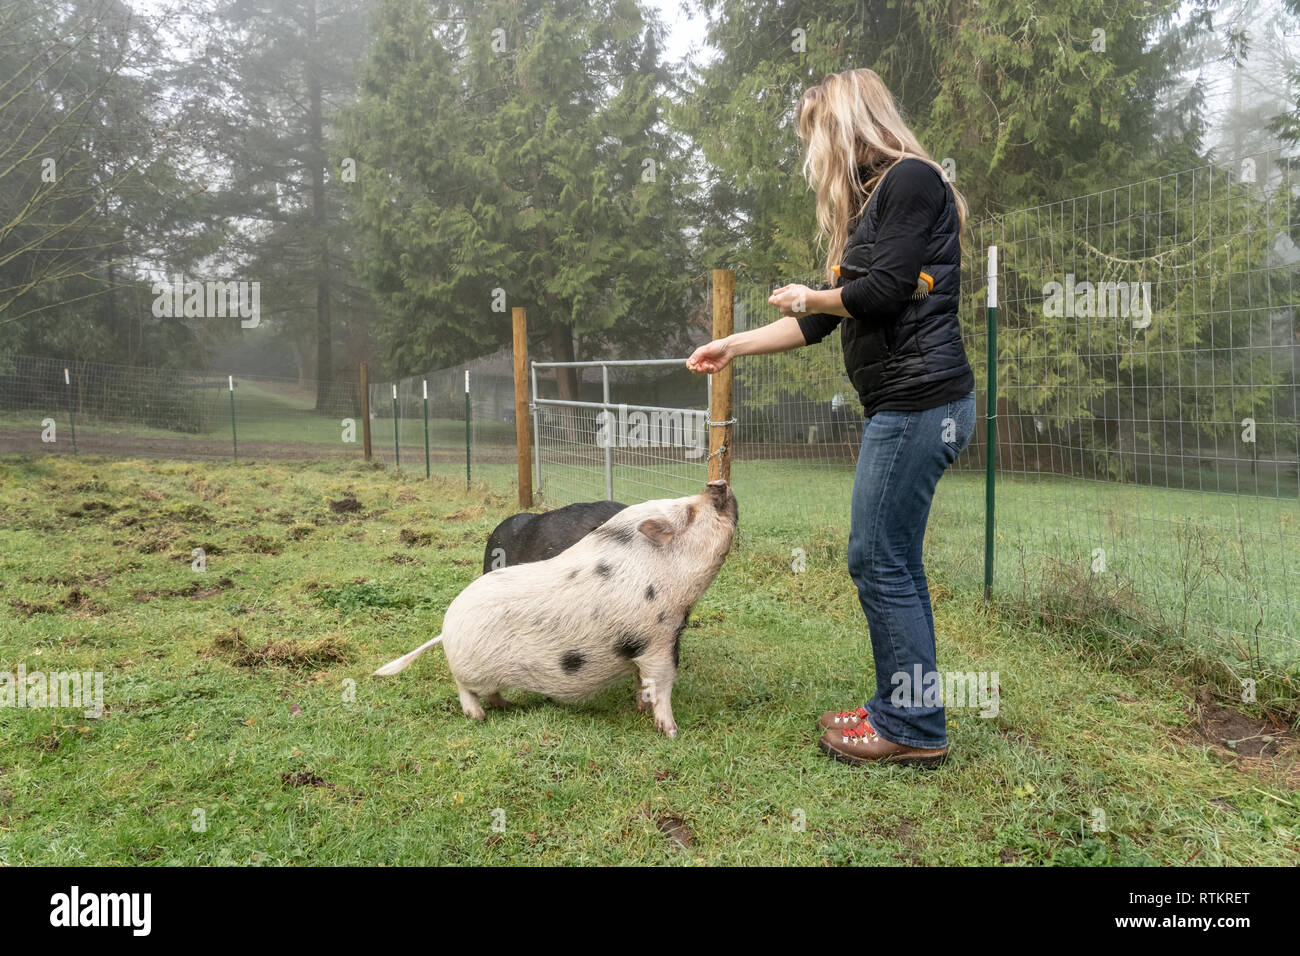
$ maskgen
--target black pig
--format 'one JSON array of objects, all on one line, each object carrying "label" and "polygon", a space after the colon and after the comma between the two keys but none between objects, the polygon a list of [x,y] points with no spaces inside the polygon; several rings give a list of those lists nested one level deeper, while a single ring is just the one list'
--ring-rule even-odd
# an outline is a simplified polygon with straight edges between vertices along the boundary
[{"label": "black pig", "polygon": [[549,559],[563,552],[628,505],[614,501],[578,502],[543,514],[522,513],[511,516],[500,523],[490,535],[485,548],[483,570],[485,574],[498,568]]}]

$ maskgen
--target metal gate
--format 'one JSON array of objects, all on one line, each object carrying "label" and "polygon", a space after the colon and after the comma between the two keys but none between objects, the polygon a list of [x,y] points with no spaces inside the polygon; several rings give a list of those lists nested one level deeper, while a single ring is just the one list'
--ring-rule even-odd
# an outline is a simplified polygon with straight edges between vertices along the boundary
[{"label": "metal gate", "polygon": [[[610,360],[577,362],[530,362],[530,412],[532,420],[534,466],[537,490],[550,507],[601,497],[630,503],[664,497],[677,497],[697,493],[708,477],[708,409],[712,376],[702,376],[699,407],[672,407],[611,401],[610,368],[684,367],[683,359]],[[537,370],[551,368],[600,369],[602,400],[598,402],[539,397]]]}]

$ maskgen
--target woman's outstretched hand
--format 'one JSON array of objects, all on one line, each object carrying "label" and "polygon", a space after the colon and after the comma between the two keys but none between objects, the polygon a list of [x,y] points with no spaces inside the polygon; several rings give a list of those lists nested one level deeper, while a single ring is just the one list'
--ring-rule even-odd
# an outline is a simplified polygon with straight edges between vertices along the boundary
[{"label": "woman's outstretched hand", "polygon": [[725,339],[717,339],[698,347],[687,361],[686,366],[688,370],[700,374],[710,374],[718,372],[730,362],[731,358]]},{"label": "woman's outstretched hand", "polygon": [[815,311],[810,304],[814,291],[805,285],[797,284],[790,284],[774,290],[769,299],[769,304],[776,306],[783,316],[793,316],[797,317],[811,314]]}]

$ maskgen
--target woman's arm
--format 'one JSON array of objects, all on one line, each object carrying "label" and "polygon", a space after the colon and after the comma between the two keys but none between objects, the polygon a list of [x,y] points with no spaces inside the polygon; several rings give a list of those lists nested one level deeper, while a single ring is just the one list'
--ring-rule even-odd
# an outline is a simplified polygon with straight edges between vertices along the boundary
[{"label": "woman's arm", "polygon": [[755,354],[767,354],[787,351],[805,344],[804,337],[796,319],[791,315],[785,315],[777,320],[764,326],[728,336],[722,340],[725,344],[730,357]]},{"label": "woman's arm", "polygon": [[833,288],[816,290],[800,284],[791,284],[775,290],[769,298],[769,303],[777,307],[784,316],[799,317],[818,313],[847,318],[850,314],[843,305],[840,288]]},{"label": "woman's arm", "polygon": [[687,361],[687,368],[698,373],[714,373],[725,367],[731,359],[739,355],[766,354],[786,351],[806,344],[804,335],[796,318],[791,315],[786,315],[769,324],[755,329],[733,334],[700,346]]}]

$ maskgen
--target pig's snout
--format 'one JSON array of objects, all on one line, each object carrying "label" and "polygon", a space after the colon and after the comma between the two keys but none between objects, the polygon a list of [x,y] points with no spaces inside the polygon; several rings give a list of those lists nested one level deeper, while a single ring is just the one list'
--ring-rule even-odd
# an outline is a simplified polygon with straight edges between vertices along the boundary
[{"label": "pig's snout", "polygon": [[728,482],[724,479],[716,479],[707,483],[706,493],[717,511],[730,516],[734,523],[738,518],[738,506],[734,495],[731,490]]}]

